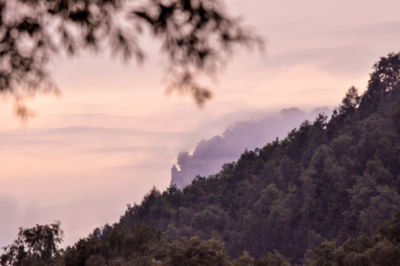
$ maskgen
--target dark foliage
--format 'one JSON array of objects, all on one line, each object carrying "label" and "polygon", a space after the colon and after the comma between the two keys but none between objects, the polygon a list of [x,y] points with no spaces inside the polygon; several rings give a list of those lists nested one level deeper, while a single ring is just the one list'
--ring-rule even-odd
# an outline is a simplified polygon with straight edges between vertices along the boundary
[{"label": "dark foliage", "polygon": [[307,263],[314,266],[333,265],[361,265],[365,266],[382,265],[394,266],[400,264],[400,212],[390,221],[385,223],[380,227],[379,232],[370,238],[364,235],[362,235],[354,239],[348,240],[342,245],[338,246],[333,242],[325,242],[315,249],[315,256]]}]

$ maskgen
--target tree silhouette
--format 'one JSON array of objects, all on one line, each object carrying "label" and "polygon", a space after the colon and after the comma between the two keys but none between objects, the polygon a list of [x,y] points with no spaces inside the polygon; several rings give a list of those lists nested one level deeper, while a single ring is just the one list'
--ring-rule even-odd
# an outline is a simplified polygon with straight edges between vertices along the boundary
[{"label": "tree silhouette", "polygon": [[140,1],[118,0],[0,0],[0,94],[9,94],[18,99],[27,93],[34,93],[40,91],[58,91],[49,73],[48,63],[55,54],[64,53],[71,56],[77,55],[80,50],[100,51],[104,49],[125,60],[136,59],[139,63],[145,59],[145,54],[137,41],[147,28],[154,38],[162,43],[162,50],[169,60],[168,75],[171,79],[168,88],[191,94],[199,105],[212,96],[210,90],[199,84],[194,76],[199,71],[208,74],[215,73],[232,53],[236,46],[262,47],[263,43],[260,37],[245,29],[238,18],[234,18],[226,13],[222,0],[146,0]]},{"label": "tree silhouette", "polygon": [[31,228],[23,229],[25,228],[20,228],[17,239],[10,245],[2,249],[4,252],[0,257],[0,265],[50,265],[53,261],[60,253],[61,251],[58,246],[62,242],[63,232],[60,228],[60,223],[59,222],[47,225],[37,225]]}]

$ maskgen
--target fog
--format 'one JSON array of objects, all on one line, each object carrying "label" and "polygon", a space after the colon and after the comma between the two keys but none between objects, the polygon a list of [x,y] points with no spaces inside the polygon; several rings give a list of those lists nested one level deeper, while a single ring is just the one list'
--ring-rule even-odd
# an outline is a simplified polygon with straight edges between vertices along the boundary
[{"label": "fog", "polygon": [[196,176],[202,176],[206,177],[219,171],[224,163],[235,162],[246,149],[251,150],[262,147],[271,141],[277,138],[281,139],[285,137],[289,131],[297,127],[305,120],[313,120],[319,113],[323,113],[329,116],[331,111],[329,107],[322,107],[306,112],[296,108],[283,109],[279,112],[269,114],[258,120],[250,120],[237,122],[230,126],[220,135],[215,136],[209,139],[201,140],[196,146],[193,152],[181,151],[177,157],[177,169],[175,165],[171,168],[171,185],[175,185],[181,189],[190,184]]}]

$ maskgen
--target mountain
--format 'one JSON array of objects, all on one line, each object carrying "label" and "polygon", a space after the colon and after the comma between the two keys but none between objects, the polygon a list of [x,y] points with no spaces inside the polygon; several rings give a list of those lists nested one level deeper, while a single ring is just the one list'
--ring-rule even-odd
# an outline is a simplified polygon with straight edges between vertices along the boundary
[{"label": "mountain", "polygon": [[[198,176],[192,183],[181,190],[173,185],[163,192],[153,189],[146,195],[141,203],[129,206],[119,222],[94,231],[91,235],[63,251],[52,253],[38,247],[55,245],[33,245],[32,235],[49,242],[50,237],[43,237],[37,232],[57,231],[57,226],[22,230],[19,239],[9,247],[1,258],[3,265],[22,265],[4,263],[20,257],[27,260],[51,261],[52,265],[287,265],[292,264],[324,265],[400,265],[400,249],[400,54],[390,54],[376,63],[365,93],[361,97],[353,86],[349,89],[340,106],[335,110],[330,118],[322,114],[312,121],[305,121],[281,140],[272,141],[263,147],[244,151],[237,161],[223,165],[221,171],[207,178]],[[20,245],[28,247],[26,253]]]}]

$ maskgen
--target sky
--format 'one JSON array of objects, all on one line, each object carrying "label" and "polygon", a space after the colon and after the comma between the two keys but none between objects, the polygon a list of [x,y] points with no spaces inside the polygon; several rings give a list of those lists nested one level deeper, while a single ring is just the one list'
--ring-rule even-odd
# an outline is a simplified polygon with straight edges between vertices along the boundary
[{"label": "sky", "polygon": [[297,107],[307,111],[319,106],[335,106],[340,102],[348,88],[353,85],[363,91],[374,63],[390,52],[397,51],[400,44],[400,0],[324,0],[228,0],[227,4],[228,12],[243,17],[243,22],[265,38],[267,44],[265,53],[238,51],[215,81],[211,81],[214,97],[202,108],[198,108],[189,95],[165,95],[165,75],[166,59],[159,51],[159,45],[153,40],[147,38],[141,42],[147,53],[146,63],[138,66],[133,62],[123,63],[106,54],[84,53],[75,58],[57,57],[51,63],[53,77],[61,91],[61,95],[37,95],[25,103],[35,112],[35,116],[24,122],[15,117],[10,99],[0,99],[0,213],[0,247],[15,239],[18,227],[60,221],[65,232],[65,243],[70,244],[91,232],[95,227],[118,221],[129,203],[140,202],[144,195],[154,186],[162,190],[169,186],[171,168],[181,150],[193,151],[198,142],[222,133],[230,125],[238,121],[257,119],[285,108]]}]

